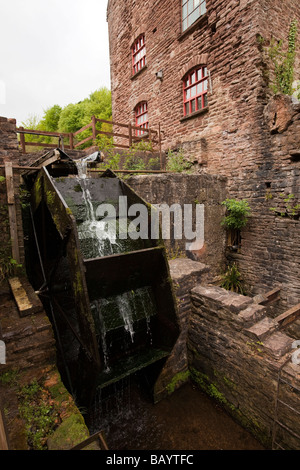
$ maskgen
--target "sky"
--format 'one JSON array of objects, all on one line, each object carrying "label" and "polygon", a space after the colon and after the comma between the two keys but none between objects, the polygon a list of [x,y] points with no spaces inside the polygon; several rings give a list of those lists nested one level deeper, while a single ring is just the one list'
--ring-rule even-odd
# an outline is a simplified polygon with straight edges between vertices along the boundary
[{"label": "sky", "polygon": [[63,107],[70,103],[76,103],[88,97],[93,92],[102,87],[110,88],[108,29],[106,18],[107,0],[0,0],[0,116],[17,119],[17,126],[33,117],[42,118],[45,109],[57,104]]}]

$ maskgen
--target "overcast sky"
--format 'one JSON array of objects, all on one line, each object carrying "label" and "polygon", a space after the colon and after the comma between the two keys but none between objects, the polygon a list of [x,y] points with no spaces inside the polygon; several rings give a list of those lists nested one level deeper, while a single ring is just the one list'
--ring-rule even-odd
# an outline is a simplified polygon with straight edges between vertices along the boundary
[{"label": "overcast sky", "polygon": [[0,0],[0,116],[16,118],[18,124],[35,115],[41,118],[44,110],[57,103],[62,107],[70,103],[75,103],[87,97],[94,91],[104,86],[110,89],[108,31],[106,19],[107,0]]}]

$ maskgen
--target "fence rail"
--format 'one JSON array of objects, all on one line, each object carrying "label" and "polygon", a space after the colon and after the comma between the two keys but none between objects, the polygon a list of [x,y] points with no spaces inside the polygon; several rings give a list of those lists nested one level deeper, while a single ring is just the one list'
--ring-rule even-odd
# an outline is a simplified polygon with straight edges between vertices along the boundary
[{"label": "fence rail", "polygon": [[[126,124],[97,118],[92,115],[91,122],[75,132],[71,133],[64,133],[43,131],[28,129],[21,127],[17,128],[17,134],[19,134],[19,143],[22,153],[26,154],[26,147],[40,147],[70,149],[70,150],[77,149],[86,143],[91,142],[91,147],[97,144],[96,139],[98,135],[102,135],[113,138],[112,146],[119,148],[129,148],[134,144],[142,141],[151,142],[152,146],[161,154],[161,137],[160,124],[157,130],[150,128],[141,128],[130,123]],[[43,142],[34,142],[26,141],[25,137],[26,135],[50,137],[58,139],[58,144]],[[97,123],[106,124],[111,125],[111,130],[107,130],[97,129]],[[80,140],[80,134],[91,129],[91,134],[85,137]],[[68,141],[67,145],[64,141]],[[116,142],[115,137],[118,139]]]}]

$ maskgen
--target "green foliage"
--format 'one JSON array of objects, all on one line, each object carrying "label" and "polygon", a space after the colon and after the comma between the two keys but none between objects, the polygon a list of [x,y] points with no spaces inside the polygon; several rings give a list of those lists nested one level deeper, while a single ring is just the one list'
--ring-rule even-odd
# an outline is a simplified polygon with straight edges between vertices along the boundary
[{"label": "green foliage", "polygon": [[290,25],[288,36],[287,47],[284,47],[283,40],[277,41],[273,38],[267,52],[268,56],[274,68],[274,81],[271,85],[271,88],[274,93],[282,93],[290,96],[296,91],[293,87],[294,75],[294,70],[296,54],[297,40],[297,21],[293,20]]},{"label": "green foliage", "polygon": [[45,111],[44,110],[44,115],[42,120],[40,121],[39,126],[41,130],[49,131],[52,132],[56,132],[58,129],[59,125],[59,121],[62,110],[62,108],[58,105],[54,105]]},{"label": "green foliage", "polygon": [[180,172],[178,173],[184,172],[188,172],[190,171],[193,163],[185,159],[184,153],[182,149],[177,150],[179,151],[175,151],[169,150],[167,155],[167,159],[166,170],[170,172]]},{"label": "green foliage", "polygon": [[243,282],[241,278],[241,275],[235,263],[232,264],[232,265],[228,267],[225,273],[223,274],[221,287],[222,287],[227,290],[242,294],[244,294]]},{"label": "green foliage", "polygon": [[280,193],[279,195],[280,199],[279,203],[277,207],[271,207],[270,210],[280,217],[286,217],[294,219],[299,219],[300,215],[300,204],[296,199],[294,194],[290,194],[286,195],[284,193]]},{"label": "green foliage", "polygon": [[43,450],[47,448],[46,444],[46,440],[50,434],[54,431],[57,425],[57,421],[59,414],[54,404],[51,403],[47,394],[40,384],[35,379],[28,385],[22,387],[18,395],[20,403],[19,408],[20,415],[24,420],[26,424],[26,430],[28,443],[32,450]]},{"label": "green foliage", "polygon": [[[77,103],[71,103],[62,108],[57,104],[45,110],[41,120],[36,116],[31,116],[25,121],[21,123],[23,127],[29,129],[51,132],[71,133],[77,131],[86,125],[90,123],[93,115],[98,119],[111,120],[112,111],[111,98],[111,91],[104,87],[91,93],[89,97]],[[26,141],[31,142],[37,142],[52,143],[57,142],[57,138],[50,138],[52,137],[26,135]],[[110,142],[111,138],[104,136],[99,136],[98,143],[101,147]],[[109,132],[111,128],[108,124],[102,123],[97,123],[97,129]],[[91,130],[89,129],[79,134],[79,141],[91,135]],[[91,145],[89,141],[83,148]]]},{"label": "green foliage", "polygon": [[221,203],[226,206],[227,214],[222,221],[222,225],[225,225],[227,228],[232,229],[240,230],[246,225],[248,221],[248,217],[251,215],[251,211],[247,201],[245,200],[241,200],[231,199],[227,198],[226,200]]}]

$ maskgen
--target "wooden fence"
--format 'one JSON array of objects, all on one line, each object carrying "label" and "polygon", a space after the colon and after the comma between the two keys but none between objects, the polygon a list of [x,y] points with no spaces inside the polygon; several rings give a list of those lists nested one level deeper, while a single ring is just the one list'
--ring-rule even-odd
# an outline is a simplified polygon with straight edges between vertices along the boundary
[{"label": "wooden fence", "polygon": [[[96,118],[93,115],[90,123],[73,133],[67,133],[51,132],[28,129],[21,127],[17,128],[17,134],[19,134],[19,143],[22,153],[26,154],[26,147],[40,147],[68,149],[72,150],[77,149],[90,141],[91,147],[97,145],[96,139],[98,135],[103,135],[108,137],[112,137],[112,145],[118,148],[128,148],[137,143],[143,141],[152,143],[152,148],[161,154],[161,137],[160,124],[157,131],[151,128],[146,129],[135,126],[130,123],[126,124]],[[34,142],[26,141],[25,135],[42,136],[49,137],[58,139],[58,143]],[[112,129],[106,131],[97,129],[97,123],[106,124],[110,125]],[[80,140],[80,134],[90,129],[90,135]]]}]

